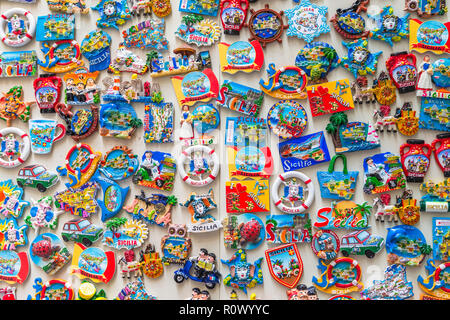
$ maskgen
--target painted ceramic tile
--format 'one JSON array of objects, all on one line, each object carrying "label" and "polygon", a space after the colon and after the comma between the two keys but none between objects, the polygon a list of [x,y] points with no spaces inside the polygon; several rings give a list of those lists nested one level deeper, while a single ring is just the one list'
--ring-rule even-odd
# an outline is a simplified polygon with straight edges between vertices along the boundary
[{"label": "painted ceramic tile", "polygon": [[270,211],[269,184],[268,180],[262,179],[257,180],[228,181],[226,181],[226,207],[227,213],[245,213],[268,212]]},{"label": "painted ceramic tile", "polygon": [[142,22],[127,29],[122,32],[122,36],[124,40],[124,46],[131,48],[150,49],[163,50],[168,50],[168,41],[164,35],[165,27],[165,23],[164,19],[151,19]]},{"label": "painted ceramic tile", "polygon": [[265,226],[266,236],[266,242],[277,244],[296,243],[307,243],[311,242],[312,236],[311,221],[308,213],[303,213],[301,214],[279,214],[266,216],[266,222]]},{"label": "painted ceramic tile", "polygon": [[108,283],[114,275],[116,267],[115,254],[111,251],[104,251],[103,249],[95,247],[86,248],[81,243],[75,243],[74,248],[71,266],[70,273],[76,275],[81,279],[88,278],[97,283],[99,282]]},{"label": "painted ceramic tile", "polygon": [[264,53],[261,44],[255,40],[250,42],[242,41],[238,41],[231,44],[225,43],[223,42],[219,43],[219,52],[221,68],[221,71],[230,74],[234,74],[240,71],[248,73],[261,70],[264,60]]},{"label": "painted ceramic tile", "polygon": [[372,207],[366,202],[358,204],[352,201],[345,200],[337,202],[332,202],[332,206],[319,209],[317,215],[317,220],[314,224],[314,227],[325,230],[336,229],[354,229],[358,230],[370,228],[369,221]]},{"label": "painted ceramic tile", "polygon": [[33,51],[25,51],[3,52],[0,53],[0,77],[24,77],[33,76],[37,75],[37,56],[36,51],[32,50]]},{"label": "painted ceramic tile", "polygon": [[278,144],[281,162],[285,172],[301,169],[325,162],[330,161],[330,156],[324,135],[324,132],[319,132],[284,141]]},{"label": "painted ceramic tile", "polygon": [[229,80],[225,80],[219,90],[219,95],[216,101],[216,105],[220,107],[224,107],[244,114],[249,116],[258,117],[260,110],[261,110],[264,96],[263,92],[261,90],[255,89]]},{"label": "painted ceramic tile", "polygon": [[37,20],[37,24],[36,41],[53,41],[70,39],[74,39],[75,25],[75,16],[66,14],[50,14],[45,16],[39,16]]},{"label": "painted ceramic tile", "polygon": [[174,109],[172,102],[166,102],[154,103],[154,102],[145,106],[144,127],[144,141],[147,143],[164,143],[173,142],[173,138],[174,124],[173,125]]},{"label": "painted ceramic tile", "polygon": [[354,103],[350,85],[348,78],[342,80],[334,81],[306,87],[311,112],[313,117],[328,114],[354,109]]},{"label": "painted ceramic tile", "polygon": [[440,21],[428,20],[424,22],[417,19],[410,19],[409,22],[410,33],[409,42],[409,51],[415,51],[422,53],[430,51],[436,54],[450,53],[450,22],[441,23]]}]

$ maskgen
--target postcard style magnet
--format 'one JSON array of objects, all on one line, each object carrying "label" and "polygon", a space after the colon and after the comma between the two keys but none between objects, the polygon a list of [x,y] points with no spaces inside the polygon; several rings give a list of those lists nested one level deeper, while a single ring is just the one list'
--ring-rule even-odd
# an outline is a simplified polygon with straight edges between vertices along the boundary
[{"label": "postcard style magnet", "polygon": [[184,76],[176,76],[172,77],[172,83],[180,106],[187,105],[192,106],[200,102],[206,103],[210,100],[218,97],[219,89],[219,84],[215,75],[211,69],[206,69],[202,71],[193,71]]},{"label": "postcard style magnet", "polygon": [[54,41],[63,40],[74,39],[75,25],[75,15],[65,14],[49,14],[45,16],[39,16],[37,20],[37,26],[36,41]]},{"label": "postcard style magnet", "polygon": [[258,179],[256,180],[228,181],[226,183],[226,207],[227,213],[245,213],[268,212],[270,211],[269,185],[268,180],[264,179]]},{"label": "postcard style magnet", "polygon": [[277,244],[300,243],[307,243],[311,242],[312,238],[311,220],[308,213],[303,213],[301,214],[278,214],[266,216],[266,222],[265,226],[266,236],[266,241],[270,243]]},{"label": "postcard style magnet", "polygon": [[339,257],[330,264],[326,264],[323,260],[319,260],[319,266],[318,266],[320,274],[319,278],[313,276],[312,281],[313,285],[319,290],[326,293],[335,294],[345,294],[356,291],[363,291],[364,286],[361,280],[362,274],[361,267],[356,260],[346,257]]},{"label": "postcard style magnet", "polygon": [[199,47],[204,46],[211,46],[220,39],[221,35],[221,28],[217,23],[210,19],[206,19],[202,16],[195,14],[190,14],[182,17],[182,22],[175,33],[178,38],[189,44],[193,44]]},{"label": "postcard style magnet", "polygon": [[44,56],[44,61],[38,59],[37,63],[43,71],[50,73],[64,73],[72,70],[76,68],[84,65],[84,61],[81,58],[81,52],[79,44],[74,40],[61,40],[52,44],[48,42],[43,42],[41,50]]},{"label": "postcard style magnet", "polygon": [[379,56],[383,53],[380,51],[372,54],[368,49],[368,39],[363,38],[349,42],[342,42],[343,46],[348,49],[348,56],[340,59],[340,63],[342,67],[343,67],[353,74],[355,78],[359,77],[357,76],[374,75],[377,69]]},{"label": "postcard style magnet", "polygon": [[26,252],[17,252],[10,250],[0,250],[0,280],[8,283],[9,284],[16,284],[14,283],[22,284],[28,277],[30,268],[28,256]]},{"label": "postcard style magnet", "polygon": [[261,89],[267,94],[278,99],[305,99],[307,96],[304,91],[307,85],[307,77],[305,72],[300,68],[296,66],[287,66],[276,70],[274,63],[270,63],[267,70],[268,76],[268,81],[260,80]]},{"label": "postcard style magnet", "polygon": [[450,299],[450,282],[448,278],[448,275],[450,271],[450,262],[446,262],[442,263],[429,259],[425,268],[427,272],[427,276],[425,278],[420,275],[418,276],[417,280],[421,289],[427,293],[438,298],[441,298],[446,300]]},{"label": "postcard style magnet", "polygon": [[108,283],[114,275],[116,267],[115,254],[111,251],[105,251],[100,248],[94,247],[87,248],[80,243],[75,243],[71,265],[70,273],[75,275],[81,279],[88,278],[97,283],[101,282]]},{"label": "postcard style magnet", "polygon": [[373,39],[380,40],[384,41],[393,46],[393,42],[398,42],[402,39],[409,37],[409,29],[408,22],[410,14],[408,12],[405,16],[401,17],[395,15],[393,7],[389,5],[384,7],[378,14],[374,15],[369,15],[369,17],[375,21],[376,27],[371,31],[370,35]]},{"label": "postcard style magnet", "polygon": [[52,275],[59,271],[64,265],[68,263],[71,256],[70,252],[64,245],[61,239],[56,235],[52,233],[45,233],[36,237],[30,245],[30,257],[33,262],[38,266],[44,270],[48,275]]},{"label": "postcard style magnet", "polygon": [[317,220],[313,226],[317,228],[325,230],[336,229],[346,229],[361,230],[370,228],[369,221],[372,207],[366,202],[357,205],[355,202],[347,200],[343,200],[338,202],[332,202],[332,206],[319,209],[317,215]]},{"label": "postcard style magnet", "polygon": [[219,52],[221,68],[221,71],[230,74],[234,74],[240,71],[248,73],[261,70],[264,60],[264,53],[261,45],[258,41],[254,40],[250,42],[242,41],[237,41],[230,45],[230,44],[222,42],[219,43]]},{"label": "postcard style magnet", "polygon": [[224,107],[244,114],[249,116],[258,117],[260,110],[261,110],[264,96],[264,93],[260,90],[249,87],[245,85],[228,80],[225,80],[219,90],[219,95],[216,101],[216,105],[220,107]]},{"label": "postcard style magnet", "polygon": [[328,114],[354,109],[354,102],[350,84],[348,79],[341,80],[314,85],[306,87],[308,98],[310,104],[311,112],[313,117]]},{"label": "postcard style magnet", "polygon": [[110,48],[112,40],[109,34],[102,30],[98,29],[93,31],[86,35],[81,43],[81,51],[85,58],[89,59],[89,71],[92,72],[105,70],[109,67],[111,60],[111,55]]},{"label": "postcard style magnet", "polygon": [[312,42],[317,37],[323,34],[330,32],[330,28],[327,22],[327,16],[328,6],[319,6],[310,2],[309,0],[302,0],[302,3],[293,8],[285,10],[285,14],[289,21],[288,22],[289,27],[287,30],[287,36],[296,37],[303,40],[308,43]]},{"label": "postcard style magnet", "polygon": [[363,189],[366,194],[373,194],[387,192],[405,188],[406,184],[406,178],[400,162],[400,156],[389,152],[377,154],[368,157],[363,160],[364,176],[364,184]]},{"label": "postcard style magnet", "polygon": [[265,228],[263,222],[258,216],[248,213],[237,215],[231,215],[223,220],[224,238],[224,243],[226,248],[251,250],[260,246],[265,238]]},{"label": "postcard style magnet", "polygon": [[275,281],[291,289],[295,287],[301,278],[303,271],[303,263],[296,244],[286,244],[281,246],[266,250],[265,255],[269,271]]},{"label": "postcard style magnet", "polygon": [[179,4],[179,12],[185,12],[204,15],[212,16],[216,17],[218,13],[220,0],[181,0]]},{"label": "postcard style magnet", "polygon": [[37,56],[36,51],[32,50],[33,51],[24,51],[2,52],[0,54],[0,78],[5,77],[5,78],[16,77],[31,77],[37,75]]},{"label": "postcard style magnet", "polygon": [[450,257],[450,239],[449,241],[450,233],[450,218],[444,217],[433,217],[432,221],[433,247],[433,259],[437,261],[449,261]]},{"label": "postcard style magnet", "polygon": [[436,54],[450,53],[450,22],[443,23],[439,21],[431,20],[423,21],[416,19],[410,19],[409,22],[410,33],[409,42],[409,51],[415,51],[420,53],[424,53],[430,51]]}]

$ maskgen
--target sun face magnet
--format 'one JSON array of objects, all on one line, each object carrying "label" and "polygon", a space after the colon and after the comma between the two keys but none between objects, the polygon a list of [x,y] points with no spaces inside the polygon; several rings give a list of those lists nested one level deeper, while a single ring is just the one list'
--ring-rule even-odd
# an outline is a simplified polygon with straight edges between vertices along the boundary
[{"label": "sun face magnet", "polygon": [[353,74],[356,79],[359,75],[364,76],[369,74],[374,75],[377,69],[378,62],[379,56],[383,53],[380,51],[375,53],[371,53],[368,49],[368,39],[360,39],[350,42],[343,42],[343,44],[348,50],[348,56],[340,59],[340,63],[342,67],[343,67]]},{"label": "sun face magnet", "polygon": [[285,14],[289,21],[288,22],[289,27],[287,31],[287,36],[293,36],[303,40],[308,43],[312,42],[317,37],[323,34],[330,32],[330,28],[327,23],[326,14],[327,16],[328,6],[320,6],[313,4],[308,0],[304,0],[298,5],[291,9],[285,10]]},{"label": "sun face magnet", "polygon": [[234,74],[240,71],[247,73],[260,70],[264,62],[264,53],[261,45],[258,41],[254,40],[250,42],[242,41],[235,42],[231,45],[223,42],[219,43],[219,53],[220,57],[221,71],[231,74]]},{"label": "sun face magnet", "polygon": [[394,14],[394,10],[392,6],[386,6],[376,15],[369,15],[369,17],[375,20],[376,26],[371,32],[371,36],[373,39],[385,41],[392,46],[394,42],[399,42],[400,40],[409,36],[409,29],[408,20],[410,15],[409,13],[402,17],[397,16]]}]

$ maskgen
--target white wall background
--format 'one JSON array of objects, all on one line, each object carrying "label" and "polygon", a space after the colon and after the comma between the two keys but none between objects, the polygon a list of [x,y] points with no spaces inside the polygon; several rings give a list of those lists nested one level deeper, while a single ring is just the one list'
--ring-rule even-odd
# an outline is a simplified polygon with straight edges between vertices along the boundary
[{"label": "white wall background", "polygon": [[[268,78],[265,69],[271,61],[278,67],[294,64],[297,53],[307,43],[296,38],[288,38],[283,34],[283,43],[269,43],[265,50],[265,65],[262,71],[249,74],[239,73],[231,76],[220,72],[218,51],[216,46],[210,48],[214,72],[221,83],[228,79],[257,88],[260,78]],[[90,144],[95,150],[104,153],[117,145],[126,144],[140,157],[146,149],[168,152],[178,156],[182,147],[178,144],[145,144],[143,140],[143,128],[139,128],[132,139],[127,141],[113,138],[103,138],[97,132],[81,142]],[[174,282],[173,273],[179,266],[171,265],[165,268],[163,276],[157,279],[144,278],[147,291],[161,299],[185,299],[190,297],[192,287],[204,288],[203,284],[189,280],[179,285]],[[406,142],[407,136],[385,132],[380,134],[382,148],[363,152],[347,153],[349,168],[360,171],[354,202],[368,201],[371,205],[373,197],[365,195],[362,190],[362,160],[369,155],[389,151],[399,153],[399,145]],[[212,185],[219,208],[213,214],[219,219],[226,217],[225,202],[225,182],[228,178],[223,143],[226,117],[240,115],[229,110],[221,109],[221,129],[218,134],[220,143],[216,148],[220,155],[222,164],[220,176]],[[204,247],[217,254],[218,258],[227,259],[235,252],[224,247],[221,233],[192,234],[192,254],[196,255],[199,249]],[[56,167],[63,164],[66,153],[75,143],[69,136],[54,144],[52,153],[48,155],[31,155],[25,164],[43,163],[49,170],[55,171]],[[253,292],[261,299],[286,299],[286,288],[271,279],[265,260],[263,266],[264,284],[249,290],[248,295],[238,291],[239,299],[248,299]],[[387,265],[385,249],[372,260],[363,256],[355,257],[363,268],[363,281],[366,286],[376,279],[381,279],[383,271]],[[318,276],[318,260],[311,250],[309,244],[299,244],[299,250],[305,266],[301,282],[311,286],[312,276]],[[386,70],[385,63],[391,53],[408,50],[408,40],[405,39],[391,47],[383,41],[369,40],[369,49],[374,52],[383,51],[378,71]],[[170,43],[169,50],[186,45],[174,35],[182,16],[178,10],[179,0],[172,0],[173,12],[166,19],[166,35]],[[30,260],[30,275],[23,284],[17,286],[18,299],[26,299],[27,295],[34,293],[33,284],[36,277],[51,279]],[[95,28],[98,12],[93,11],[89,15],[76,16],[76,39],[80,44],[83,37]],[[24,7],[29,9],[36,18],[49,12],[45,0],[39,0],[34,4],[23,4],[0,0],[0,12],[13,7]],[[1,79],[0,86],[2,92],[17,84],[24,85],[26,102],[35,99],[32,87],[33,78]],[[328,116],[312,118],[308,103],[305,99],[302,104],[307,111],[309,120],[305,135],[323,130],[328,122]],[[207,192],[210,186],[196,189],[184,183],[177,174],[173,193],[182,203],[192,191]],[[331,32],[314,39],[330,43],[337,51],[340,56],[347,56],[347,50],[340,44],[343,40],[330,24]],[[349,121],[370,121],[374,105],[357,105],[354,110],[347,112]],[[109,284],[97,284],[97,288],[105,289],[108,298],[114,298],[125,283],[117,273]],[[295,3],[291,0],[261,0],[251,5],[256,11],[269,2],[273,9],[281,10],[291,8]],[[432,241],[431,226],[432,217],[440,214],[422,213],[421,220],[416,226],[424,233],[428,243]],[[166,100],[177,104],[175,94],[169,77],[157,79]],[[421,293],[416,280],[419,274],[425,275],[424,266],[407,268],[408,279],[414,283],[414,299],[418,299]],[[392,107],[393,112],[405,102],[411,102],[414,110],[419,111],[420,102],[414,93],[397,95],[397,102]],[[353,0],[337,1],[314,1],[329,7],[328,20],[333,16],[338,7],[346,8],[352,5]],[[275,164],[274,174],[282,172],[277,146],[279,139],[270,133],[270,142]],[[173,211],[173,223],[189,223],[190,216],[186,208],[178,206]],[[328,162],[301,170],[312,178],[317,191],[319,186],[316,177],[316,170],[326,171],[328,167]],[[161,237],[166,234],[165,229],[151,225],[149,240],[159,248]],[[81,280],[69,274],[69,266],[67,265],[52,278],[67,279],[77,289]],[[231,288],[221,285],[211,291],[211,299],[228,299]],[[322,200],[317,192],[315,201],[309,212],[314,224],[317,210],[321,207],[330,205],[330,200]],[[347,78],[354,80],[352,75],[342,67],[329,73],[329,81]],[[371,217],[372,233],[386,236],[389,223],[378,223]],[[258,248],[248,252],[248,259],[252,262],[263,255],[268,246],[265,242]],[[246,40],[251,35],[245,28],[239,36],[223,35],[221,40],[230,43],[239,40]],[[442,181],[443,175],[433,159],[427,178]],[[19,168],[8,169],[0,168],[0,180],[15,179]],[[430,143],[439,132],[421,129],[415,137],[419,137]],[[106,30],[113,38],[112,49],[113,53],[121,41],[121,32],[110,28]],[[131,186],[127,202],[131,201],[140,190],[129,179],[119,184]],[[45,118],[62,120],[55,114],[41,114],[35,105],[32,109],[32,118]],[[384,6],[393,2],[373,0],[368,13],[376,13]],[[42,195],[34,188],[25,188],[25,200],[39,199]],[[278,101],[266,95],[261,115],[265,117],[270,107]],[[398,0],[392,4],[397,15],[404,16],[404,1]],[[41,59],[40,44],[34,41],[18,50],[36,50]],[[74,217],[68,213],[61,215],[56,232],[59,236],[63,223]],[[412,189],[417,200],[422,196],[417,184],[409,183],[408,187]],[[180,109],[175,106],[175,135],[179,129]],[[48,191],[52,194],[65,189],[63,177],[57,186]],[[134,107],[140,117],[144,118],[144,104],[134,103]],[[28,125],[16,119],[12,125],[27,131]],[[145,18],[129,20],[120,30],[132,26]],[[229,268],[219,263],[219,269],[224,277],[229,273]],[[101,225],[100,213],[90,219],[94,224]],[[333,156],[333,146],[330,136],[326,134],[327,144]],[[30,243],[34,238],[34,230],[29,230],[28,234]],[[144,58],[145,51],[138,49],[132,50]],[[0,52],[12,50],[0,43]],[[97,0],[86,0],[89,6],[97,5]],[[320,299],[328,299],[330,295],[319,292]],[[419,65],[424,55],[415,53]],[[271,204],[271,213],[281,213]],[[436,17],[437,20],[448,21],[448,17]],[[340,237],[349,231],[336,231]],[[73,241],[66,244],[72,252]],[[147,195],[158,190],[146,189]],[[391,194],[393,199],[402,192],[396,192]],[[126,73],[122,79],[128,79],[131,75]],[[439,57],[431,54],[432,62]],[[99,79],[108,75],[104,70]],[[122,212],[120,216],[129,217],[128,213]],[[147,73],[142,79],[151,80]],[[359,293],[352,293],[354,297],[359,299]],[[265,222],[265,214],[260,214],[261,219]],[[411,18],[417,18],[416,14],[411,14]],[[2,120],[0,127],[6,127]],[[18,222],[23,225],[23,217]],[[98,241],[95,246],[103,246]],[[28,213],[27,207],[24,216]]]}]

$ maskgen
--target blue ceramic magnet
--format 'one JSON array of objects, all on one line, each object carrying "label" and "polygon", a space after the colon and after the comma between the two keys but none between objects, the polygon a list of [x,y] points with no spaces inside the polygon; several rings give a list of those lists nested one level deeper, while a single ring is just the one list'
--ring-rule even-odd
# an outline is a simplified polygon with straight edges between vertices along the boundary
[{"label": "blue ceramic magnet", "polygon": [[369,17],[375,20],[376,26],[371,32],[371,37],[374,39],[381,40],[386,42],[392,46],[394,42],[398,42],[404,38],[408,38],[409,34],[409,22],[408,20],[410,15],[408,12],[405,16],[401,17],[394,15],[394,9],[390,6],[386,6],[376,15],[369,15]]},{"label": "blue ceramic magnet", "polygon": [[315,83],[326,78],[327,74],[339,66],[339,57],[335,49],[330,44],[322,42],[311,42],[298,52],[295,62],[295,66],[299,67],[305,72],[308,77],[308,82]]},{"label": "blue ceramic magnet", "polygon": [[89,71],[91,72],[104,70],[108,68],[110,64],[111,60],[110,46],[111,44],[111,38],[109,34],[102,30],[95,30],[86,35],[81,44],[81,51],[84,56],[89,60]]},{"label": "blue ceramic magnet", "polygon": [[132,105],[125,102],[116,101],[111,103],[101,105],[99,117],[100,135],[104,136],[130,139],[136,130],[143,125]]},{"label": "blue ceramic magnet", "polygon": [[312,42],[314,38],[318,37],[322,34],[330,32],[330,28],[327,23],[326,14],[327,16],[328,6],[320,6],[313,4],[308,0],[304,0],[294,8],[285,10],[285,14],[289,21],[288,20],[289,27],[287,31],[287,36],[297,37],[304,40],[308,43]]},{"label": "blue ceramic magnet", "polygon": [[37,20],[36,33],[36,41],[53,41],[70,39],[74,39],[75,23],[75,15],[63,14],[49,14],[45,16],[39,16]]},{"label": "blue ceramic magnet", "polygon": [[133,154],[129,148],[125,146],[116,146],[107,152],[104,157],[100,164],[99,170],[108,178],[116,181],[125,179],[133,175],[136,171],[138,167],[139,163],[137,155]]},{"label": "blue ceramic magnet", "polygon": [[132,17],[131,16],[126,0],[117,0],[113,1],[107,0],[100,0],[98,4],[91,9],[98,11],[101,17],[97,21],[97,27],[102,28],[106,28],[110,27],[118,30],[118,26],[123,24]]},{"label": "blue ceramic magnet", "polygon": [[435,85],[442,88],[446,88],[450,87],[450,58],[442,58],[437,60],[432,64],[432,68],[433,72],[431,79]]},{"label": "blue ceramic magnet", "polygon": [[220,114],[218,110],[211,104],[206,104],[204,105],[200,105],[195,107],[192,112],[191,117],[192,122],[194,130],[201,135],[203,135],[214,130],[217,129],[220,123]]},{"label": "blue ceramic magnet", "polygon": [[380,51],[375,53],[371,53],[368,49],[368,39],[360,39],[350,42],[345,42],[341,43],[348,49],[348,56],[340,59],[340,63],[342,67],[343,67],[353,74],[356,79],[359,75],[364,76],[370,74],[375,74],[377,69],[378,62],[379,56],[383,53]]}]

